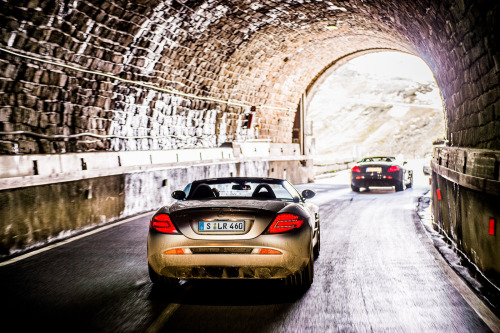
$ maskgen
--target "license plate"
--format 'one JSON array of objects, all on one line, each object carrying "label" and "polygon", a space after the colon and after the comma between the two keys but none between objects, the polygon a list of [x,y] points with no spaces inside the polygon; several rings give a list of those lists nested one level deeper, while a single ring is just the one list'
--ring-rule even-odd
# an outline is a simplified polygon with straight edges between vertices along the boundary
[{"label": "license plate", "polygon": [[382,172],[382,168],[380,167],[367,167],[366,172],[373,172],[380,173]]},{"label": "license plate", "polygon": [[222,231],[244,231],[245,229],[244,221],[199,221],[199,229],[198,227],[199,232]]}]

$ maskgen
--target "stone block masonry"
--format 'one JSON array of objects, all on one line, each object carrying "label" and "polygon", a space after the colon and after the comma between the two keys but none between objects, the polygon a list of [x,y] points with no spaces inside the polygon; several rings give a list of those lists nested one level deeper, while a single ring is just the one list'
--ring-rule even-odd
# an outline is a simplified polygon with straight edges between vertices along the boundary
[{"label": "stone block masonry", "polygon": [[[223,142],[244,138],[270,139],[274,142],[291,143],[293,123],[300,97],[320,73],[343,57],[372,50],[396,50],[418,55],[428,63],[440,87],[446,111],[448,141],[453,145],[479,148],[500,149],[498,123],[500,42],[497,16],[499,4],[494,2],[448,0],[438,1],[385,2],[376,0],[361,3],[318,1],[255,1],[250,4],[244,1],[157,1],[125,2],[2,0],[0,4],[0,18],[4,24],[0,28],[0,154],[16,154],[183,148],[188,147],[215,147]],[[255,105],[254,129],[246,130],[241,127],[242,115]],[[161,90],[176,91],[182,95],[169,93]]]},{"label": "stone block masonry", "polygon": [[[213,102],[196,100],[120,82],[116,84],[106,81],[99,81],[99,75],[93,74],[93,78],[74,77],[68,80],[55,75],[56,82],[48,79],[43,83],[37,82],[33,87],[39,96],[43,96],[44,100],[40,101],[24,86],[20,88],[20,93],[5,94],[4,99],[14,99],[14,106],[7,106],[3,109],[5,121],[2,130],[6,132],[30,132],[15,136],[19,142],[3,142],[4,153],[51,153],[80,152],[100,150],[122,151],[129,150],[158,150],[200,147],[216,147],[225,142],[243,137],[252,140],[255,136],[253,131],[241,129],[241,118],[247,108],[228,106],[223,114],[220,106]],[[60,103],[50,95],[54,86],[67,96],[66,102]],[[226,122],[228,113],[232,119]],[[41,69],[42,74],[48,72]]]}]

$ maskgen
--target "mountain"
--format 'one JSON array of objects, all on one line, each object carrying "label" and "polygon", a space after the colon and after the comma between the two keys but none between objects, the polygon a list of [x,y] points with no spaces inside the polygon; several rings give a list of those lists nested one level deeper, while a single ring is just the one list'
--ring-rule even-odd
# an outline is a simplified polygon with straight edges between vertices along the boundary
[{"label": "mountain", "polygon": [[438,87],[434,79],[417,81],[407,77],[375,74],[360,70],[353,64],[347,63],[328,77],[312,98],[308,110],[307,119],[313,122],[313,133],[316,155],[318,159],[334,160],[348,158],[356,159],[368,155],[386,155],[401,156],[407,159],[424,157],[432,154],[432,142],[445,136],[445,126],[443,109]]}]

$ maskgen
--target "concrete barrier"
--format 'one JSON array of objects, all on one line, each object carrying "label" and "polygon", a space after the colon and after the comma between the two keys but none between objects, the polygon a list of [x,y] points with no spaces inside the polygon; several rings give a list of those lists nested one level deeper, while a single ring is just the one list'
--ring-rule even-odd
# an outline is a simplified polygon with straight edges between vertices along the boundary
[{"label": "concrete barrier", "polygon": [[4,258],[66,238],[88,229],[136,214],[154,210],[173,201],[170,195],[173,190],[182,190],[186,184],[196,179],[230,176],[258,176],[284,178],[295,184],[308,182],[313,179],[312,162],[308,156],[301,156],[297,145],[276,145],[259,142],[254,144],[247,142],[230,148],[202,149],[167,151],[142,151],[48,155],[0,156],[0,258]]},{"label": "concrete barrier", "polygon": [[328,176],[330,174],[335,172],[349,169],[354,166],[356,161],[351,158],[340,159],[334,160],[323,160],[314,158],[314,172],[315,176],[320,178]]},{"label": "concrete barrier", "polygon": [[434,151],[434,156],[431,163],[432,171],[432,204],[435,228],[446,235],[453,242],[455,247],[466,255],[469,260],[496,286],[500,286],[500,230],[498,226],[500,222],[500,181],[499,176],[500,152],[482,149],[472,149],[449,147],[437,147]]}]

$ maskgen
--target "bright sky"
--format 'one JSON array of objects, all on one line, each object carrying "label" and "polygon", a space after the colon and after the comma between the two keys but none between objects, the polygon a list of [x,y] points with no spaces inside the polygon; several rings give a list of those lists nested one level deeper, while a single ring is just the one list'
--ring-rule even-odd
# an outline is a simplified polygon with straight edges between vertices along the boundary
[{"label": "bright sky", "polygon": [[408,78],[419,82],[434,81],[432,73],[426,63],[421,59],[415,56],[398,52],[381,52],[377,53],[371,53],[354,59],[349,62],[351,64],[360,72],[381,76],[394,77]]}]

